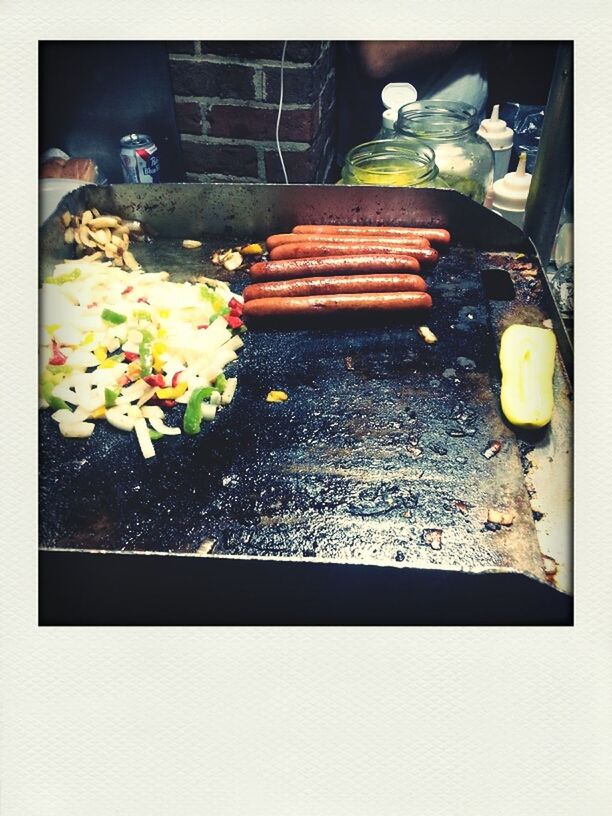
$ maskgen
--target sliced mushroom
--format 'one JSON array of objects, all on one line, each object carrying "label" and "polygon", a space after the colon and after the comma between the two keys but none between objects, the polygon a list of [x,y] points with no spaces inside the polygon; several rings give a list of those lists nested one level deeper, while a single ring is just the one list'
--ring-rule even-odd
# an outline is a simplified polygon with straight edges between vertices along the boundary
[{"label": "sliced mushroom", "polygon": [[140,267],[137,261],[133,255],[130,251],[125,251],[123,254],[123,260],[125,264],[130,270],[134,271],[140,269]]},{"label": "sliced mushroom", "polygon": [[69,227],[65,230],[64,235],[64,242],[67,244],[73,244],[75,240],[74,231],[73,227]]},{"label": "sliced mushroom", "polygon": [[114,216],[100,216],[93,218],[89,225],[91,229],[103,229],[108,228],[113,229],[119,225],[119,219]]},{"label": "sliced mushroom", "polygon": [[79,233],[80,241],[84,246],[94,249],[97,249],[96,243],[92,239],[91,234],[89,229],[86,225],[80,224],[78,235]]},{"label": "sliced mushroom", "polygon": [[243,261],[242,255],[238,252],[232,251],[225,256],[223,260],[223,265],[225,269],[229,271],[233,271],[237,269],[242,265]]},{"label": "sliced mushroom", "polygon": [[197,240],[186,239],[182,241],[182,247],[186,249],[196,249],[202,247],[202,242]]}]

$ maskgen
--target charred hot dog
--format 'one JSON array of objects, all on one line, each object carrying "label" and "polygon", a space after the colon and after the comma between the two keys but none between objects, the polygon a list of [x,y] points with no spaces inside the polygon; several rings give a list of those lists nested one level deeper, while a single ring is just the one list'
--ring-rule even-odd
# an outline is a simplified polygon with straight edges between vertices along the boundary
[{"label": "charred hot dog", "polygon": [[385,292],[381,293],[363,293],[328,295],[317,295],[298,297],[270,297],[246,301],[243,312],[244,318],[267,318],[295,316],[308,316],[320,314],[391,312],[398,312],[419,309],[429,309],[432,304],[430,295],[425,292]]},{"label": "charred hot dog", "polygon": [[417,275],[405,274],[390,274],[381,273],[349,276],[325,277],[317,277],[302,279],[284,280],[250,284],[242,292],[245,302],[261,298],[302,296],[390,292],[426,291],[427,285],[423,278]]},{"label": "charred hot dog", "polygon": [[283,280],[297,278],[337,275],[405,272],[416,273],[420,272],[420,264],[415,258],[407,255],[384,253],[380,254],[366,254],[332,257],[296,257],[288,259],[255,262],[250,268],[250,277],[255,281]]},{"label": "charred hot dog", "polygon": [[449,245],[451,238],[449,231],[443,228],[409,227],[367,226],[337,225],[299,225],[293,228],[292,232],[296,234],[363,235],[372,237],[379,236],[420,236],[426,238],[433,243]]},{"label": "charred hot dog", "polygon": [[344,256],[369,254],[374,255],[391,254],[395,256],[409,256],[427,264],[433,264],[437,262],[439,255],[436,249],[430,247],[426,248],[402,246],[390,246],[383,242],[378,241],[361,245],[346,245],[330,243],[301,242],[282,244],[272,249],[269,254],[271,260],[333,256],[337,257]]}]

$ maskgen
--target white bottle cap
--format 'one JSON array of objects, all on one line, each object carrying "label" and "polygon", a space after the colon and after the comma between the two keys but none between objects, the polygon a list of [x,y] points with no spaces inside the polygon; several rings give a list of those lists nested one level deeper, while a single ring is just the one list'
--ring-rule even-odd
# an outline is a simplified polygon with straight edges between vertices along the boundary
[{"label": "white bottle cap", "polygon": [[389,108],[383,111],[382,120],[382,128],[390,134],[394,132],[398,114],[398,110]]},{"label": "white bottle cap", "polygon": [[493,183],[493,189],[494,193],[493,206],[500,209],[518,212],[525,210],[527,200],[532,177],[531,174],[525,172],[526,161],[527,155],[525,151],[520,154],[518,165],[516,171],[508,173],[502,178]]},{"label": "white bottle cap", "polygon": [[514,132],[510,127],[508,127],[505,121],[499,118],[499,105],[495,105],[492,110],[491,118],[486,118],[481,121],[480,126],[477,133],[488,142],[493,150],[502,150],[512,147]]},{"label": "white bottle cap", "polygon": [[405,82],[393,82],[387,84],[383,89],[381,93],[381,98],[385,108],[393,110],[397,112],[403,105],[416,101],[418,96],[417,91],[412,84]]}]

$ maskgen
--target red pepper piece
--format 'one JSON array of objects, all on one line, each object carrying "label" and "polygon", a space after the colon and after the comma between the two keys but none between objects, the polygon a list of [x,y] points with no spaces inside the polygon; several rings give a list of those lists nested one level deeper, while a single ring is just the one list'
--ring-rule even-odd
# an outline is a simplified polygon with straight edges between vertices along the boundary
[{"label": "red pepper piece", "polygon": [[159,374],[150,375],[143,377],[144,381],[151,386],[156,387],[161,387],[161,388],[165,387],[165,383],[164,378],[161,374],[157,373]]},{"label": "red pepper piece", "polygon": [[127,286],[122,292],[121,294],[124,295],[128,294],[133,291],[133,287],[131,286]]},{"label": "red pepper piece", "polygon": [[230,314],[224,316],[230,328],[235,329],[239,328],[243,325],[243,321],[238,317]]},{"label": "red pepper piece", "polygon": [[93,308],[99,305],[98,304],[97,302],[93,302],[89,304],[88,303],[87,308]]},{"label": "red pepper piece", "polygon": [[117,380],[117,384],[122,387],[129,384],[131,381],[130,377],[126,374],[124,374]]},{"label": "red pepper piece", "polygon": [[67,357],[61,352],[59,344],[53,338],[51,339],[52,355],[49,360],[49,365],[63,365],[66,363]]},{"label": "red pepper piece", "polygon": [[132,362],[139,359],[139,354],[134,352],[124,351],[123,352],[125,358],[128,362]]},{"label": "red pepper piece", "polygon": [[229,314],[233,317],[238,317],[240,318],[242,314],[242,311],[237,309],[231,309]]},{"label": "red pepper piece", "polygon": [[173,407],[176,403],[176,401],[172,399],[165,399],[159,401],[162,406],[165,407],[169,408]]},{"label": "red pepper piece", "polygon": [[228,301],[228,306],[232,311],[235,310],[239,311],[241,313],[243,309],[243,304],[235,298],[233,297]]},{"label": "red pepper piece", "polygon": [[202,325],[198,325],[197,327],[198,331],[200,329],[206,329],[210,326],[207,324],[200,324]]},{"label": "red pepper piece", "polygon": [[149,301],[144,297],[140,297],[137,301],[139,303],[145,303],[148,305],[150,305]]},{"label": "red pepper piece", "polygon": [[179,376],[183,371],[184,370],[179,370],[174,374],[172,378],[171,385],[174,389],[178,384],[179,380]]}]

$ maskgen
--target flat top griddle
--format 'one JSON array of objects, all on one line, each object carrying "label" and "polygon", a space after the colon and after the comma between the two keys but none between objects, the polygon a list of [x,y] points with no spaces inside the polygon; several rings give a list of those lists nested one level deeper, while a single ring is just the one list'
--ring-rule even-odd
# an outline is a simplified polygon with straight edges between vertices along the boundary
[{"label": "flat top griddle", "polygon": [[[47,412],[40,414],[40,542],[41,548],[188,554],[456,570],[518,572],[546,581],[529,482],[530,454],[549,445],[552,432],[566,444],[571,434],[570,385],[561,356],[555,380],[560,429],[521,437],[505,422],[499,408],[498,336],[511,321],[539,325],[550,316],[537,260],[518,251],[503,251],[493,236],[491,248],[453,245],[427,277],[435,308],[425,318],[439,342],[428,347],[418,335],[413,317],[381,322],[300,324],[291,328],[254,328],[245,336],[245,347],[226,373],[239,377],[236,398],[196,437],[171,437],[156,443],[156,458],[143,460],[135,438],[102,423],[88,440],[64,440]],[[290,226],[275,219],[274,206],[259,205],[267,218],[247,232],[216,227],[214,237],[176,213],[183,203],[176,191],[152,192],[150,220],[159,232],[151,244],[135,244],[134,254],[147,270],[167,269],[173,278],[219,274],[209,259],[214,249],[246,243]],[[83,188],[70,207],[90,206],[147,220],[146,202],[121,201],[121,195],[148,195],[115,187],[119,200],[105,202],[111,188]],[[514,525],[506,528],[487,524],[487,509],[502,507],[515,512]],[[54,259],[52,225],[47,224],[42,266]],[[264,398],[270,389],[282,389],[290,395],[287,403],[267,403]],[[192,253],[179,247],[184,237],[205,239],[202,249]],[[231,275],[231,287],[239,292],[249,280],[243,272]],[[293,213],[293,223],[315,220],[302,202],[302,211]],[[499,454],[488,459],[483,454],[493,440],[502,444]],[[360,205],[357,223],[377,223]],[[183,407],[170,411],[169,424],[180,424]],[[174,235],[161,235],[164,211]],[[355,187],[341,192],[354,208]],[[539,270],[536,277],[523,276],[530,265]],[[443,223],[438,213],[427,223]]]}]

